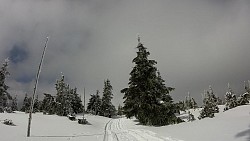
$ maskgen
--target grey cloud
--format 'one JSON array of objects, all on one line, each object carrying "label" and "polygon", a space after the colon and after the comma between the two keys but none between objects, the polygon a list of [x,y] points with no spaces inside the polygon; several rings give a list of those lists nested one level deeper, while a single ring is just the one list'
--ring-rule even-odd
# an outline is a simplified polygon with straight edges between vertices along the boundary
[{"label": "grey cloud", "polygon": [[79,88],[79,93],[83,92],[85,86],[87,94],[95,93],[96,89],[102,90],[104,79],[109,78],[114,88],[114,101],[116,105],[123,102],[120,92],[122,88],[126,87],[129,77],[129,73],[133,67],[132,60],[136,54],[136,48],[137,43],[136,36],[139,32],[142,41],[151,53],[150,58],[154,59],[158,62],[157,66],[159,69],[168,86],[172,86],[177,89],[171,93],[176,101],[184,98],[188,90],[196,99],[201,101],[200,93],[211,84],[218,95],[222,97],[225,93],[227,84],[229,81],[237,93],[243,92],[243,81],[249,79],[248,73],[250,69],[249,58],[249,26],[250,20],[248,15],[250,3],[246,0],[239,1],[225,0],[205,0],[175,1],[125,0],[87,0],[83,1],[77,0],[42,0],[38,1],[28,0],[24,1],[12,0],[0,0],[0,15],[1,19],[0,24],[0,59],[8,58],[7,54],[15,43],[22,42],[26,42],[26,49],[29,53],[29,58],[18,64],[11,64],[10,68],[11,74],[9,81],[11,87],[11,91],[17,91],[21,95],[25,92],[31,93],[34,80],[28,83],[21,83],[16,80],[25,76],[34,76],[37,70],[37,66],[39,61],[46,36],[50,35],[50,39],[39,83],[39,96],[44,92],[54,92],[54,84],[62,71],[66,77],[69,84]]}]

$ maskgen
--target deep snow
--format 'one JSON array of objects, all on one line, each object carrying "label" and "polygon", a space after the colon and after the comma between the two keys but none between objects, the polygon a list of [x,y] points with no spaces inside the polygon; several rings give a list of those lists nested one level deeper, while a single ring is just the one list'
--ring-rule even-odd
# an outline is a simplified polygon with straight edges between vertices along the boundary
[{"label": "deep snow", "polygon": [[[0,140],[3,141],[69,141],[67,140],[76,141],[84,140],[89,141],[144,141],[146,140],[151,141],[250,141],[250,105],[245,105],[223,112],[223,106],[220,107],[220,113],[216,114],[214,118],[207,118],[190,122],[181,123],[176,125],[171,125],[159,127],[145,126],[139,124],[136,119],[127,119],[125,118],[111,119],[103,117],[90,115],[86,115],[87,120],[91,123],[88,125],[81,125],[76,122],[78,121],[71,121],[66,117],[62,117],[54,115],[44,115],[40,113],[33,114],[31,133],[31,137],[27,138],[26,135],[27,130],[28,114],[20,112],[12,113],[0,113],[0,118],[1,122],[5,119],[9,119],[13,121],[16,126],[8,126],[0,123]],[[200,109],[190,110],[197,119]],[[185,118],[187,114],[183,113],[179,116]]]}]

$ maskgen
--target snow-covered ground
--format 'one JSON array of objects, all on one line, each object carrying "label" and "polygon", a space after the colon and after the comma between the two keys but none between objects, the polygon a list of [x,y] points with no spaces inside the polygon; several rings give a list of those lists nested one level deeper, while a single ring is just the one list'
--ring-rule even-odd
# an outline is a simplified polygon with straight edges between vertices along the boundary
[{"label": "snow-covered ground", "polygon": [[[69,141],[67,140],[76,141],[84,141],[82,140],[91,141],[250,141],[250,105],[245,105],[223,112],[223,106],[220,107],[220,113],[216,114],[214,118],[209,118],[182,123],[175,125],[171,125],[160,127],[144,126],[139,124],[136,119],[129,119],[123,118],[111,119],[103,117],[90,115],[86,115],[87,120],[91,123],[88,125],[81,125],[76,122],[78,121],[71,121],[66,117],[62,117],[54,115],[44,115],[40,113],[33,114],[31,133],[31,137],[27,138],[26,136],[27,130],[28,114],[20,112],[12,113],[0,113],[0,120],[11,119],[17,126],[8,126],[0,123],[0,140],[3,141]],[[199,114],[199,110],[190,110],[196,118]],[[180,116],[185,119],[186,114],[182,113]]]},{"label": "snow-covered ground", "polygon": [[0,123],[0,141],[66,141],[70,140],[75,141],[82,141],[83,139],[87,141],[102,141],[104,136],[104,128],[106,124],[110,119],[109,118],[101,117],[97,116],[87,115],[86,116],[90,124],[88,125],[81,125],[76,121],[71,121],[66,117],[62,117],[54,115],[44,115],[40,113],[33,114],[32,123],[31,133],[31,137],[29,138],[26,137],[27,133],[28,114],[25,114],[21,112],[15,113],[0,113],[0,120],[10,119],[18,126],[8,126]]},{"label": "snow-covered ground", "polygon": [[190,112],[194,114],[196,120],[192,122],[187,122],[175,125],[171,125],[162,127],[144,127],[143,129],[149,130],[158,133],[158,135],[165,136],[169,136],[173,138],[178,138],[179,140],[188,141],[250,141],[250,105],[246,105],[244,106],[240,106],[233,109],[227,110],[229,111],[223,112],[223,110],[224,106],[219,106],[220,110],[220,113],[216,114],[214,118],[207,118],[200,120],[198,120],[199,110],[190,110]]}]

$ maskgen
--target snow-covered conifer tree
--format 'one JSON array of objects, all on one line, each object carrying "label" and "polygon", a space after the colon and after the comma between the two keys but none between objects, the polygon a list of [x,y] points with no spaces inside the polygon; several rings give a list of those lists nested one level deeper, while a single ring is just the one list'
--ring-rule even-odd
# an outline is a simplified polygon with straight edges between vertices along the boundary
[{"label": "snow-covered conifer tree", "polygon": [[11,107],[12,111],[18,111],[17,100],[17,96],[15,96],[12,100]]},{"label": "snow-covered conifer tree", "polygon": [[198,107],[198,106],[194,98],[191,97],[189,92],[188,91],[188,95],[185,99],[185,109],[194,109]]},{"label": "snow-covered conifer tree", "polygon": [[249,81],[248,79],[247,84],[246,83],[244,80],[244,85],[246,92],[244,94],[246,98],[247,96],[247,100],[250,101],[250,79]]},{"label": "snow-covered conifer tree", "polygon": [[176,117],[174,113],[176,112],[176,107],[173,103],[173,101],[169,93],[171,91],[175,89],[173,88],[165,86],[164,81],[161,77],[159,72],[157,74],[157,68],[154,66],[157,62],[154,60],[149,60],[148,57],[150,54],[143,45],[140,41],[140,38],[138,38],[138,43],[137,50],[138,48],[137,56],[133,59],[133,63],[135,63],[134,67],[130,73],[129,84],[128,88],[124,88],[121,92],[124,93],[124,113],[128,119],[134,116],[139,120],[139,122],[145,125],[165,125],[180,122],[181,120]]},{"label": "snow-covered conifer tree", "polygon": [[55,97],[54,97],[50,94],[44,93],[44,98],[42,102],[41,103],[40,110],[43,111],[44,114],[50,114],[48,115],[54,114],[56,113],[57,103],[56,105]]},{"label": "snow-covered conifer tree", "polygon": [[123,114],[123,107],[119,104],[118,108],[117,115],[122,116]]},{"label": "snow-covered conifer tree", "polygon": [[245,105],[249,103],[248,96],[249,98],[249,94],[247,93],[243,93],[245,94],[241,94],[237,99],[237,103],[240,107],[240,105]]},{"label": "snow-covered conifer tree", "polygon": [[39,112],[39,106],[40,108],[38,97],[38,95],[37,95],[34,101],[33,112],[36,113],[34,112]]},{"label": "snow-covered conifer tree", "polygon": [[12,99],[10,95],[7,90],[8,90],[9,86],[7,86],[5,80],[6,82],[6,77],[10,75],[10,74],[7,69],[8,67],[8,61],[9,63],[8,59],[6,59],[3,64],[0,70],[0,112],[1,112],[5,111],[3,110],[6,106],[7,108],[7,103],[8,99]]},{"label": "snow-covered conifer tree", "polygon": [[240,95],[237,99],[237,103],[240,107],[240,105],[245,105],[249,103],[250,95],[250,82],[248,79],[247,84],[244,80],[244,84],[245,90],[246,92]]},{"label": "snow-covered conifer tree", "polygon": [[219,111],[217,99],[215,95],[211,86],[209,86],[209,90],[207,91],[206,92],[205,97],[203,101],[203,108],[200,113],[200,116],[197,118],[201,119],[207,117],[213,118],[214,117],[214,113],[218,113]]},{"label": "snow-covered conifer tree", "polygon": [[89,100],[87,107],[87,112],[91,113],[95,115],[99,115],[101,110],[101,99],[99,95],[99,91],[97,89],[96,94],[92,94],[90,99]]},{"label": "snow-covered conifer tree", "polygon": [[103,96],[102,98],[101,109],[101,115],[105,116],[106,117],[111,117],[115,115],[115,111],[116,111],[115,107],[112,103],[111,101],[113,97],[112,88],[111,84],[109,79],[108,78],[105,82],[104,80]]},{"label": "snow-covered conifer tree", "polygon": [[224,111],[231,109],[235,107],[237,107],[238,103],[237,105],[237,100],[236,95],[231,88],[229,82],[228,84],[228,90],[225,95],[225,106]]},{"label": "snow-covered conifer tree", "polygon": [[197,103],[193,97],[191,99],[191,103],[192,107],[190,107],[194,109],[198,108],[198,107]]},{"label": "snow-covered conifer tree", "polygon": [[31,104],[31,100],[32,100],[30,96],[29,98],[26,92],[23,102],[23,104],[21,110],[23,112],[24,112],[28,113],[30,109]]},{"label": "snow-covered conifer tree", "polygon": [[71,91],[70,91],[72,96],[71,101],[72,109],[75,114],[83,112],[83,107],[81,99],[79,95],[78,93],[77,95],[77,88],[73,88],[75,89],[71,89]]},{"label": "snow-covered conifer tree", "polygon": [[[185,103],[184,101],[179,101],[179,102],[175,104],[178,110],[179,111],[185,111],[186,110]],[[178,113],[179,113],[180,112],[178,112]]]},{"label": "snow-covered conifer tree", "polygon": [[57,81],[56,86],[57,93],[56,96],[56,114],[62,116],[67,116],[69,114],[73,114],[73,111],[71,101],[73,96],[70,92],[70,86],[64,82],[64,77],[65,79],[64,75],[62,75],[60,80]]}]

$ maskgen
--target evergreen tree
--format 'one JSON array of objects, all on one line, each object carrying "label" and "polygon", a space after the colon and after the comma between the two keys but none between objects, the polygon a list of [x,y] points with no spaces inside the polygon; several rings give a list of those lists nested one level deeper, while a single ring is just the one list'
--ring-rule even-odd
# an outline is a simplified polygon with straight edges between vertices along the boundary
[{"label": "evergreen tree", "polygon": [[165,125],[180,122],[180,119],[175,116],[176,107],[173,103],[173,101],[169,93],[171,91],[175,88],[167,87],[165,86],[164,81],[161,77],[159,71],[157,74],[157,68],[154,66],[157,62],[154,60],[149,60],[148,57],[150,54],[146,49],[140,41],[138,37],[138,42],[137,50],[138,48],[137,56],[133,59],[133,63],[136,63],[130,74],[129,83],[128,82],[129,87],[120,91],[124,94],[124,113],[128,119],[134,116],[139,120],[139,122],[145,125]]},{"label": "evergreen tree", "polygon": [[117,115],[122,116],[123,114],[123,108],[119,103]]},{"label": "evergreen tree", "polygon": [[211,86],[209,86],[209,90],[207,91],[206,91],[204,100],[203,101],[204,105],[202,110],[201,111],[200,116],[197,118],[201,119],[207,117],[213,118],[214,117],[214,113],[218,113],[219,111],[217,99],[215,95]]},{"label": "evergreen tree", "polygon": [[7,90],[8,90],[9,86],[6,85],[5,80],[6,82],[6,77],[10,75],[10,74],[7,69],[8,67],[8,61],[9,63],[8,59],[6,59],[2,66],[0,70],[0,112],[3,112],[3,110],[6,106],[7,108],[8,99],[12,99],[10,95]]},{"label": "evergreen tree", "polygon": [[48,114],[52,115],[50,114],[54,114],[56,113],[56,109],[57,103],[56,105],[55,97],[54,97],[50,94],[48,94],[44,93],[44,98],[42,102],[40,107],[40,111],[43,111],[44,114]]},{"label": "evergreen tree", "polygon": [[198,108],[197,102],[196,102],[194,98],[191,98],[191,103],[192,107],[190,107],[194,109]]},{"label": "evergreen tree", "polygon": [[248,79],[247,83],[245,80],[244,83],[244,87],[247,93],[250,93],[250,81]]},{"label": "evergreen tree", "polygon": [[41,103],[41,107],[40,105],[39,107],[39,102],[37,99],[38,108],[40,107],[40,108],[41,111],[42,109],[44,113],[52,114],[56,114],[60,116],[74,115],[83,111],[83,107],[82,102],[78,94],[77,93],[77,88],[71,89],[69,85],[65,83],[64,79],[66,78],[62,75],[59,81],[58,79],[55,85],[56,91],[56,96],[52,96],[51,94],[44,94],[45,96],[42,102]]},{"label": "evergreen tree", "polygon": [[102,99],[101,110],[101,115],[102,115],[106,117],[113,117],[111,116],[115,115],[115,107],[112,103],[111,101],[113,97],[112,88],[111,83],[110,85],[110,80],[107,79],[104,83],[103,95]]},{"label": "evergreen tree", "polygon": [[81,99],[77,93],[77,88],[73,88],[75,89],[71,89],[71,94],[72,96],[71,103],[73,111],[75,114],[83,112],[83,107]]},{"label": "evergreen tree", "polygon": [[244,85],[246,92],[244,93],[246,96],[249,102],[250,100],[250,81],[248,80],[246,85],[246,83],[244,80]]},{"label": "evergreen tree", "polygon": [[36,95],[36,97],[34,101],[33,112],[36,113],[34,112],[39,112],[39,106],[40,108],[39,104],[38,95]]},{"label": "evergreen tree", "polygon": [[87,108],[87,112],[89,112],[95,115],[99,115],[101,110],[101,99],[99,95],[99,91],[97,89],[96,94],[92,94],[90,99],[89,100]]},{"label": "evergreen tree", "polygon": [[12,102],[11,107],[12,111],[18,111],[17,100],[17,96],[15,96],[12,100]]},{"label": "evergreen tree", "polygon": [[[176,107],[178,110],[179,111],[185,111],[186,110],[185,103],[184,101],[178,101],[180,102],[176,103]],[[177,113],[179,113],[178,111]]]},{"label": "evergreen tree", "polygon": [[54,85],[56,85],[56,92],[57,90],[56,97],[56,104],[57,102],[56,109],[56,114],[62,116],[67,116],[65,115],[69,114],[64,111],[68,108],[65,106],[68,106],[68,102],[66,105],[66,103],[65,99],[66,101],[67,90],[67,86],[64,81],[64,76],[62,75],[61,79],[56,81],[58,82]]},{"label": "evergreen tree", "polygon": [[24,112],[28,113],[30,109],[31,103],[32,98],[30,97],[29,99],[26,92],[25,97],[23,101],[23,105],[21,109],[22,112]]},{"label": "evergreen tree", "polygon": [[225,99],[225,106],[224,111],[231,109],[235,107],[237,107],[238,103],[237,105],[237,99],[235,94],[231,88],[229,82],[228,85],[228,91],[226,92]]},{"label": "evergreen tree", "polygon": [[237,99],[237,103],[240,107],[240,105],[245,105],[249,103],[250,95],[250,82],[248,79],[247,85],[245,81],[244,80],[244,85],[246,92],[240,95]]},{"label": "evergreen tree", "polygon": [[217,99],[217,104],[220,105],[224,105],[224,103],[222,99],[218,96]]},{"label": "evergreen tree", "polygon": [[247,93],[243,93],[245,94],[242,94],[238,97],[237,102],[237,103],[240,107],[240,105],[245,105],[249,103],[248,96],[249,98],[249,94]]},{"label": "evergreen tree", "polygon": [[194,109],[198,107],[198,106],[194,98],[191,97],[189,92],[188,91],[188,95],[185,100],[185,109]]},{"label": "evergreen tree", "polygon": [[73,110],[71,102],[73,96],[72,95],[70,92],[70,86],[64,82],[64,76],[62,75],[61,79],[57,81],[56,86],[57,93],[56,96],[56,114],[62,116],[67,116],[69,114],[73,114]]}]

